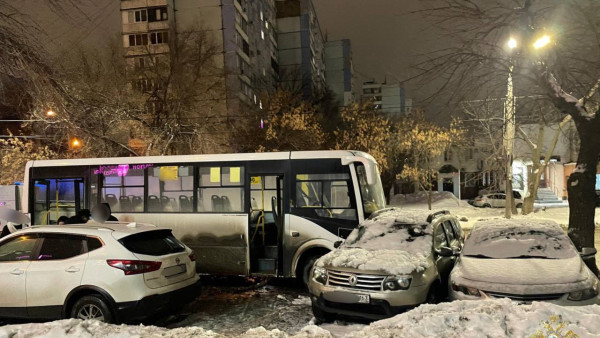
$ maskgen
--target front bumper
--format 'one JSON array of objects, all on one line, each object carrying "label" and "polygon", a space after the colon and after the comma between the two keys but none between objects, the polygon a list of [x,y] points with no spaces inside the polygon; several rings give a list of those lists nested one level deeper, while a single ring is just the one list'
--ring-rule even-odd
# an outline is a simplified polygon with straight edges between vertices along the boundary
[{"label": "front bumper", "polygon": [[116,317],[119,323],[138,321],[144,319],[161,312],[175,310],[195,300],[201,294],[201,282],[199,279],[194,284],[169,292],[161,294],[157,294],[145,297],[140,300],[136,301],[116,303],[114,308]]},{"label": "front bumper", "polygon": [[528,299],[526,300],[517,298],[507,297],[498,297],[487,294],[485,291],[480,291],[481,296],[479,297],[469,295],[449,289],[449,300],[484,300],[497,299],[508,298],[517,303],[522,304],[530,304],[535,301],[541,302],[545,302],[554,304],[562,306],[577,306],[596,305],[600,305],[600,295],[586,300],[578,301],[573,301],[568,299],[568,294],[564,294],[564,295],[558,298],[554,299]]},{"label": "front bumper", "polygon": [[[388,291],[374,291],[351,288],[324,285],[311,280],[309,284],[309,290],[311,294],[312,305],[317,307],[326,312],[348,317],[375,320],[391,317],[399,313],[417,306],[425,302],[429,289],[429,285],[411,286],[408,290]],[[369,303],[358,303],[358,295],[369,295]]]}]

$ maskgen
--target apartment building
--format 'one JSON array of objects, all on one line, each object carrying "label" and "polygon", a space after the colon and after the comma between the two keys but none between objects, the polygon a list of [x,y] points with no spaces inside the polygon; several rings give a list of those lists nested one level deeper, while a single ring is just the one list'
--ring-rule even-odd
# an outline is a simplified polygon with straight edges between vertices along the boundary
[{"label": "apartment building", "polygon": [[334,95],[339,106],[346,106],[355,101],[355,90],[354,73],[352,60],[351,41],[348,39],[333,41],[325,41],[324,61],[326,66],[325,73],[326,84]]},{"label": "apartment building", "polygon": [[410,113],[412,109],[412,100],[406,97],[406,93],[404,87],[398,83],[387,84],[374,81],[363,82],[361,100],[363,102],[372,101],[374,108],[392,116],[396,116],[401,114]]},{"label": "apartment building", "polygon": [[[121,0],[123,46],[125,47],[125,57],[131,68],[143,68],[145,64],[159,58],[170,58],[175,39],[180,42],[191,32],[204,31],[218,51],[214,56],[214,65],[221,69],[224,78],[221,99],[215,100],[214,111],[225,116],[235,116],[245,109],[261,106],[260,92],[274,90],[278,79],[277,44],[275,26],[276,21],[275,0]],[[137,87],[140,91],[153,84],[145,78]]]},{"label": "apartment building", "polygon": [[279,72],[281,79],[281,86],[287,90],[301,92],[304,98],[309,98],[323,92],[325,88],[324,40],[315,9],[311,0],[276,0],[277,20],[277,28],[278,32],[277,39],[279,51]]}]

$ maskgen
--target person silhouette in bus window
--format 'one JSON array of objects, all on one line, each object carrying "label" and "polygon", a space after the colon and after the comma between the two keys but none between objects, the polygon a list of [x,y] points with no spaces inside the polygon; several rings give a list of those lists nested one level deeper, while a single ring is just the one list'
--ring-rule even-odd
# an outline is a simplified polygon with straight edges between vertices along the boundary
[{"label": "person silhouette in bus window", "polygon": [[91,216],[91,213],[89,209],[80,209],[76,214],[76,215],[69,218],[68,224],[84,224],[88,222]]},{"label": "person silhouette in bus window", "polygon": [[107,221],[111,221],[118,222],[118,219],[114,216],[112,215],[112,211],[109,203],[101,203],[107,208],[109,216],[107,220]]},{"label": "person silhouette in bus window", "polygon": [[65,225],[69,223],[69,217],[62,215],[64,216],[60,216],[57,221],[57,225]]}]

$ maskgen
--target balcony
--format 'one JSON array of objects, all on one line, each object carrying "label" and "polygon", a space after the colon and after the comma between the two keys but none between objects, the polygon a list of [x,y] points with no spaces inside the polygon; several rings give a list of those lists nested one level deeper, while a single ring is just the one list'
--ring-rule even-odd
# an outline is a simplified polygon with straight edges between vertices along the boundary
[{"label": "balcony", "polygon": [[122,28],[124,34],[137,33],[142,32],[146,32],[160,30],[169,30],[169,25],[168,21],[158,21],[156,22],[141,22],[137,23],[123,24]]},{"label": "balcony", "polygon": [[135,9],[140,8],[150,7],[161,6],[167,6],[168,1],[166,0],[121,0],[121,10]]},{"label": "balcony", "polygon": [[145,55],[162,54],[169,53],[169,44],[159,44],[157,45],[139,46],[129,47],[125,47],[125,56],[138,56]]}]

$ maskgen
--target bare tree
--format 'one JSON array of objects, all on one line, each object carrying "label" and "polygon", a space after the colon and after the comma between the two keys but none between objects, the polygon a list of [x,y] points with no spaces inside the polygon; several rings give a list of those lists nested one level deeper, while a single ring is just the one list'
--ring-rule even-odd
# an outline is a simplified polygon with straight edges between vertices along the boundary
[{"label": "bare tree", "polygon": [[[429,1],[423,11],[432,23],[446,32],[448,46],[431,55],[429,60],[419,65],[424,77],[438,80],[442,89],[452,91],[452,99],[484,95],[483,91],[501,93],[509,74],[514,75],[516,91],[529,95],[541,95],[565,115],[571,115],[579,134],[580,144],[577,166],[568,181],[569,205],[569,234],[578,249],[594,246],[594,217],[595,201],[594,186],[600,148],[600,140],[596,132],[600,130],[599,87],[600,81],[600,45],[598,41],[600,22],[600,2],[588,0],[561,1],[557,0],[519,0],[479,1],[445,0],[441,1]],[[518,45],[509,56],[506,43],[511,35],[515,37]],[[596,261],[592,258],[587,264],[597,273]]]}]

